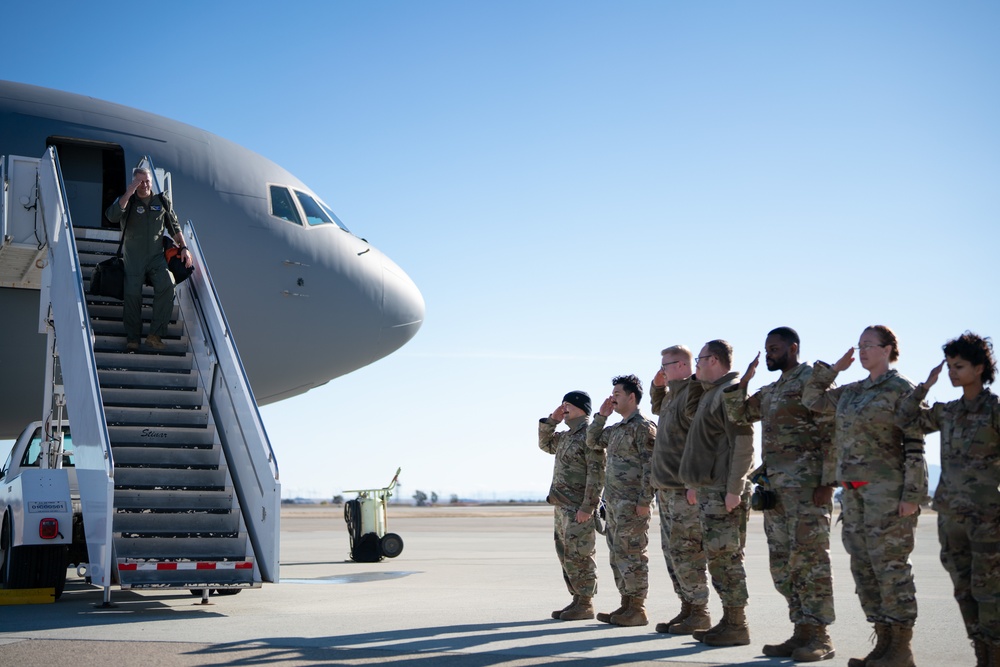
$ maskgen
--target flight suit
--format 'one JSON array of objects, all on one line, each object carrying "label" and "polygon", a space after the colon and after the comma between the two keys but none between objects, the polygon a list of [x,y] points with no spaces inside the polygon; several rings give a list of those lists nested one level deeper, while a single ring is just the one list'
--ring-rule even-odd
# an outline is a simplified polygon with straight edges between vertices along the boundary
[{"label": "flight suit", "polygon": [[128,341],[138,342],[142,332],[141,309],[142,289],[144,282],[148,279],[154,291],[152,318],[148,334],[164,337],[172,311],[174,296],[174,284],[169,274],[164,256],[161,238],[165,230],[172,236],[180,232],[176,215],[169,204],[164,204],[163,195],[152,194],[148,202],[143,202],[133,193],[124,212],[117,200],[106,211],[107,218],[112,222],[118,222],[124,231],[123,251],[125,270],[123,321]]}]

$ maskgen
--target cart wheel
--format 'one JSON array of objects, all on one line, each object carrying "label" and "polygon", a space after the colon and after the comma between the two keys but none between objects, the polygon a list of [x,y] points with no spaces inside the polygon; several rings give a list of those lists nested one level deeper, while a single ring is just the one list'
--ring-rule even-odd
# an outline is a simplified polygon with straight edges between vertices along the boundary
[{"label": "cart wheel", "polygon": [[381,538],[380,547],[382,555],[389,558],[394,558],[400,555],[403,549],[403,541],[399,535],[392,533],[387,533]]}]

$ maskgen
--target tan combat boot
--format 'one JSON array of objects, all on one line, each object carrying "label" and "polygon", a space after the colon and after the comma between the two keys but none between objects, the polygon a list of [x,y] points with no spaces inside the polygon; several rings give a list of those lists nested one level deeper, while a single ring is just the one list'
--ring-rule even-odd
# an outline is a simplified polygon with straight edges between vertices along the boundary
[{"label": "tan combat boot", "polygon": [[562,612],[559,618],[564,621],[587,620],[595,618],[595,611],[592,602],[592,598],[587,596],[579,595],[575,597],[573,605]]},{"label": "tan combat boot", "polygon": [[708,629],[700,629],[696,630],[691,633],[694,639],[700,642],[703,642],[705,636],[710,633],[717,633],[721,631],[725,625],[726,621],[725,614],[722,619]]},{"label": "tan combat boot", "polygon": [[672,624],[669,628],[670,634],[683,635],[692,635],[707,632],[712,626],[709,613],[706,604],[698,605],[692,603],[690,614],[684,619],[678,623]]},{"label": "tan combat boot", "polygon": [[562,609],[556,610],[551,613],[551,617],[558,620],[563,612],[569,610],[572,606],[576,604],[577,598],[575,594],[571,603]]},{"label": "tan combat boot", "polygon": [[874,637],[876,642],[874,647],[870,653],[864,658],[850,658],[848,662],[848,667],[866,667],[872,661],[881,657],[885,652],[888,646],[889,638],[889,624],[881,623],[876,622],[874,626]]},{"label": "tan combat boot", "polygon": [[808,643],[804,646],[795,649],[791,655],[792,659],[796,662],[810,662],[823,660],[835,657],[835,651],[830,637],[828,633],[826,625],[808,625]]},{"label": "tan combat boot", "polygon": [[624,610],[617,614],[613,614],[610,619],[611,624],[625,627],[640,626],[644,626],[648,624],[648,620],[644,605],[644,598],[638,597],[629,597]]},{"label": "tan combat boot", "polygon": [[724,616],[720,623],[721,627],[719,631],[714,633],[710,631],[704,636],[702,643],[713,646],[731,646],[748,645],[750,641],[749,629],[746,620],[744,607],[724,607]]},{"label": "tan combat boot", "polygon": [[774,657],[790,657],[795,650],[806,645],[809,641],[810,633],[809,626],[799,623],[794,625],[793,633],[790,638],[779,644],[767,644],[762,647],[762,652],[765,656]]},{"label": "tan combat boot", "polygon": [[682,600],[682,604],[680,612],[674,617],[666,622],[658,623],[655,627],[655,632],[660,633],[670,633],[669,626],[679,623],[688,617],[691,611],[692,605],[686,601]]},{"label": "tan combat boot", "polygon": [[889,642],[885,652],[880,658],[869,661],[866,667],[915,667],[911,644],[913,627],[895,624],[889,626]]},{"label": "tan combat boot", "polygon": [[597,613],[596,618],[598,621],[606,623],[611,623],[611,617],[624,611],[627,604],[628,597],[623,595],[621,599],[621,604],[619,608],[609,613]]}]

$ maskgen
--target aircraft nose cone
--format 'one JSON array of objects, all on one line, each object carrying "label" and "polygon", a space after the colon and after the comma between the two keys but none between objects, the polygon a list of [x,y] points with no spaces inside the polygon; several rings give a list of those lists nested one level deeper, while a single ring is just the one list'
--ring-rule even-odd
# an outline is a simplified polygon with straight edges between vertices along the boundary
[{"label": "aircraft nose cone", "polygon": [[381,349],[380,356],[386,355],[400,348],[416,334],[423,322],[425,311],[425,304],[422,296],[414,283],[404,271],[387,257],[383,256],[383,292],[382,325],[379,341]]}]

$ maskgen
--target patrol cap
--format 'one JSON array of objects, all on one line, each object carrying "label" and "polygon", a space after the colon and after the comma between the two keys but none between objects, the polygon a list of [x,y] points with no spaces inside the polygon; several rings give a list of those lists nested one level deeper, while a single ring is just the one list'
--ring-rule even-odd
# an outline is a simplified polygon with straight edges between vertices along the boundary
[{"label": "patrol cap", "polygon": [[587,415],[591,415],[591,400],[588,393],[581,391],[572,391],[563,396],[563,401],[572,405],[584,411]]}]

